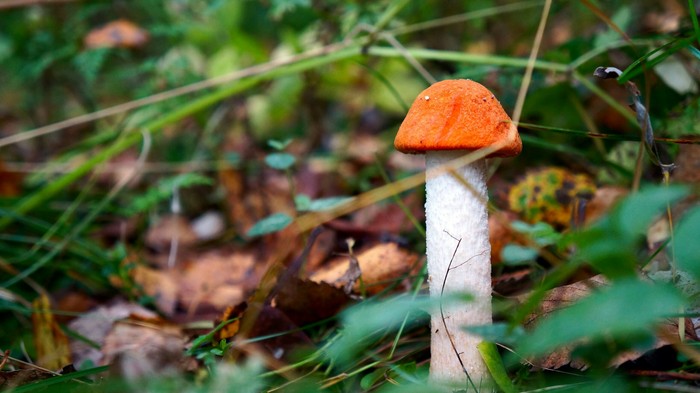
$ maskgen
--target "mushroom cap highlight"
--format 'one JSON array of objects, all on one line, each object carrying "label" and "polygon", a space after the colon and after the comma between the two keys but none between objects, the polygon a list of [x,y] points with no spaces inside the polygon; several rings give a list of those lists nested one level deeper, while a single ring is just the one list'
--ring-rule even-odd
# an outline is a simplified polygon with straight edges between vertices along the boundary
[{"label": "mushroom cap highlight", "polygon": [[506,143],[499,149],[488,157],[506,157],[518,155],[522,149],[522,143],[516,128],[500,103],[488,89],[479,83],[469,80],[460,79],[458,80],[446,80],[435,83],[420,93],[413,103],[400,127],[394,142],[396,149],[402,152],[418,154],[436,150],[475,150],[490,146],[496,143]]}]

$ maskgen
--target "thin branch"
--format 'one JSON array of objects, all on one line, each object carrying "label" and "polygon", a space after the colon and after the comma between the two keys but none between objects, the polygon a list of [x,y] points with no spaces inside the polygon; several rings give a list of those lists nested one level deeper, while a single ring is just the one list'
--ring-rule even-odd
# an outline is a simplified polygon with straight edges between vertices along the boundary
[{"label": "thin branch", "polygon": [[445,332],[450,342],[452,348],[461,366],[463,371],[467,378],[467,382],[473,387],[475,391],[478,391],[465,366],[462,360],[459,352],[456,347],[451,334],[447,326],[444,313],[443,301],[443,297],[447,279],[448,275],[457,252],[461,243],[462,239],[457,239],[446,231],[445,232],[452,238],[457,240],[457,244],[455,248],[449,263],[443,279],[440,295],[439,305],[441,318]]}]

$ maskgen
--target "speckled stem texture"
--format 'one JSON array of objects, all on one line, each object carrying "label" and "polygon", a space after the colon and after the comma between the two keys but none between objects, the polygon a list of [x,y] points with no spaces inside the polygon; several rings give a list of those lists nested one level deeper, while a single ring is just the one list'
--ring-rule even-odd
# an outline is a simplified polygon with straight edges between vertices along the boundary
[{"label": "speckled stem texture", "polygon": [[[471,191],[449,173],[426,181],[426,219],[427,253],[430,292],[433,298],[456,292],[472,294],[476,299],[468,303],[448,303],[443,305],[444,322],[439,310],[432,315],[431,358],[430,372],[431,380],[438,382],[451,382],[466,387],[467,378],[448,336],[448,332],[471,379],[478,388],[487,382],[489,374],[476,347],[482,341],[479,337],[465,333],[461,326],[492,324],[491,299],[491,271],[487,208],[484,202],[488,199],[485,181],[485,160],[479,160],[456,171],[473,187]],[[432,151],[426,153],[426,167],[428,171],[466,154],[466,151]],[[442,294],[442,288],[446,272],[448,277]],[[473,191],[481,195],[477,198]]]}]

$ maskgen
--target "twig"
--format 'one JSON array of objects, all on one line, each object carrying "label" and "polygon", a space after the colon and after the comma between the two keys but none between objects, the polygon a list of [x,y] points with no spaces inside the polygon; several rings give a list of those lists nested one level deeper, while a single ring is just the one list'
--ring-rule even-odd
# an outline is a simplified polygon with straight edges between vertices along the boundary
[{"label": "twig", "polygon": [[459,352],[457,349],[446,323],[446,319],[444,314],[443,297],[447,279],[453,262],[462,240],[454,237],[449,232],[445,231],[448,235],[457,241],[457,244],[454,250],[446,271],[444,275],[440,295],[439,305],[441,318],[445,332],[450,342],[452,348],[467,378],[467,381],[475,391],[478,391],[476,386],[470,376],[462,360]]},{"label": "twig", "polygon": [[542,40],[551,5],[552,0],[546,0],[543,9],[533,45],[525,72],[513,112],[512,118],[515,123],[519,122],[522,111],[534,68],[538,53]]}]

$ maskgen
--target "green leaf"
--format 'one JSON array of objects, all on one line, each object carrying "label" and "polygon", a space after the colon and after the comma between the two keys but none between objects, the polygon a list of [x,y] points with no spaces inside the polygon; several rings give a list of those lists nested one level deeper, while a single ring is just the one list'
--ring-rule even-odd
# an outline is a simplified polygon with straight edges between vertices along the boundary
[{"label": "green leaf", "polygon": [[377,369],[363,377],[360,382],[360,387],[365,391],[369,390],[372,386],[383,378],[385,374],[389,371],[386,367],[382,367]]},{"label": "green leaf", "polygon": [[696,207],[686,214],[682,221],[679,224],[675,232],[674,246],[676,261],[680,268],[692,274],[696,279],[700,279],[700,243],[697,242],[700,238],[700,207]]},{"label": "green leaf", "polygon": [[656,216],[665,209],[668,203],[671,203],[681,198],[687,194],[687,188],[679,186],[668,187],[661,186],[645,189],[640,192],[629,197],[619,206],[611,217],[621,233],[627,234],[631,236],[645,235],[648,227]]},{"label": "green leaf", "polygon": [[[601,33],[595,37],[593,45],[596,49],[610,45],[613,42],[622,39],[619,33],[610,27],[608,30]],[[621,7],[611,18],[613,23],[623,31],[625,31],[629,25],[632,18],[632,13],[630,7],[626,6],[627,7]]]},{"label": "green leaf", "polygon": [[208,185],[212,184],[212,180],[207,177],[192,173],[187,173],[161,180],[155,187],[151,187],[146,193],[133,199],[124,210],[124,215],[129,216],[143,212],[172,197],[174,190],[178,188],[185,188],[196,185]]},{"label": "green leaf", "polygon": [[525,335],[525,330],[519,326],[514,327],[506,323],[497,323],[499,322],[487,325],[476,325],[463,327],[463,329],[473,334],[480,336],[486,341],[505,344],[512,346]]},{"label": "green leaf", "polygon": [[308,211],[312,201],[310,197],[304,194],[297,194],[294,199],[296,211]]},{"label": "green leaf", "polygon": [[330,210],[349,201],[353,199],[352,197],[329,197],[327,198],[322,198],[310,201],[308,208],[306,210],[314,212],[321,211]]},{"label": "green leaf", "polygon": [[515,244],[508,244],[502,249],[501,256],[504,264],[511,266],[523,265],[535,260],[539,254],[537,250],[532,248],[519,245]]},{"label": "green leaf", "polygon": [[663,186],[645,189],[627,198],[618,205],[609,216],[605,217],[583,231],[571,235],[568,239],[574,241],[578,247],[578,257],[589,263],[599,271],[611,278],[634,275],[639,262],[638,253],[638,246],[652,220],[666,208],[667,204],[679,199],[687,194],[687,188],[678,186],[670,187]]},{"label": "green leaf", "polygon": [[265,157],[265,161],[267,165],[275,169],[281,170],[285,170],[293,166],[296,161],[295,157],[288,153],[282,153],[271,153]]},{"label": "green leaf", "polygon": [[654,326],[663,318],[671,316],[684,306],[685,300],[673,286],[643,282],[635,278],[628,278],[614,283],[610,286],[592,294],[571,306],[556,312],[540,322],[531,334],[523,340],[519,350],[526,355],[541,355],[552,351],[561,346],[571,344],[585,339],[589,342],[617,337],[621,338],[653,332]]},{"label": "green leaf", "polygon": [[295,197],[295,206],[297,210],[303,212],[303,211],[314,212],[330,210],[353,199],[352,197],[334,197],[322,198],[313,200],[305,194],[300,194]]},{"label": "green leaf", "polygon": [[272,139],[267,142],[268,145],[276,150],[281,151],[285,149],[292,141],[291,137],[290,139],[282,140],[278,140]]},{"label": "green leaf", "polygon": [[504,393],[515,393],[519,391],[516,388],[509,377],[497,348],[493,343],[485,341],[478,344],[477,347],[483,360],[487,367],[493,379]]},{"label": "green leaf", "polygon": [[512,228],[519,232],[528,235],[538,246],[543,247],[555,244],[560,241],[562,237],[561,233],[557,232],[551,225],[545,222],[538,222],[531,225],[521,221],[514,221],[512,224]]},{"label": "green leaf", "polygon": [[660,47],[656,48],[639,58],[624,70],[622,74],[616,79],[620,83],[624,83],[635,77],[646,69],[650,69],[664,60],[676,52],[686,47],[690,46],[695,37],[691,36],[692,37],[684,37],[676,38]]},{"label": "green leaf", "polygon": [[271,233],[277,232],[287,227],[294,220],[289,215],[282,213],[275,213],[259,221],[248,230],[246,234],[249,237],[256,237]]}]

